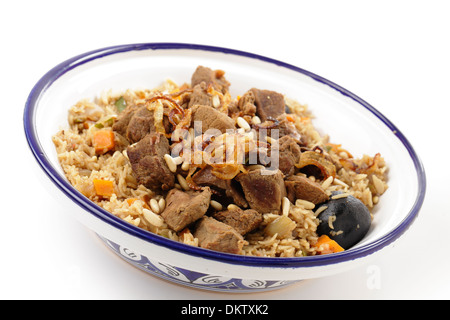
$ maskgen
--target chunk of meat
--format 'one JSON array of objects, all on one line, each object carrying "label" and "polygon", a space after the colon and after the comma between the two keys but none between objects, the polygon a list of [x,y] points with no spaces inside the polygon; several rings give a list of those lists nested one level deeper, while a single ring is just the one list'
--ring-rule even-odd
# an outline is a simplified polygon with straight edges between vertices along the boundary
[{"label": "chunk of meat", "polygon": [[231,130],[235,129],[235,123],[232,118],[225,114],[209,106],[200,105],[196,105],[191,108],[192,112],[192,120],[195,127],[195,122],[201,122],[202,132],[203,134],[209,129],[214,129],[218,130],[222,133],[226,133],[226,130]]},{"label": "chunk of meat", "polygon": [[208,209],[210,204],[211,192],[209,188],[205,188],[201,191],[189,191],[185,192],[175,188],[170,190],[166,198],[166,206],[161,215],[169,227],[178,232],[199,219],[205,214]]},{"label": "chunk of meat", "polygon": [[207,166],[196,173],[192,178],[193,182],[198,185],[203,186],[208,186],[224,194],[224,195],[232,200],[232,202],[241,207],[247,208],[248,204],[244,197],[241,190],[240,191],[235,181],[231,180],[227,180],[221,179],[216,176],[212,173],[212,166]]},{"label": "chunk of meat", "polygon": [[164,159],[164,155],[170,153],[168,139],[163,135],[156,132],[152,132],[135,144],[128,147],[127,150],[127,154],[131,164],[132,169],[138,183],[142,184],[148,188],[156,190],[160,189],[164,190],[168,190],[174,186],[175,176],[169,169]]},{"label": "chunk of meat", "polygon": [[237,176],[236,179],[241,185],[246,199],[249,204],[250,208],[254,209],[262,213],[278,213],[281,208],[282,199],[286,196],[286,190],[284,182],[284,177],[281,171],[279,170],[271,174],[262,174],[262,169],[255,169],[257,170],[252,170],[247,173],[242,173]]},{"label": "chunk of meat", "polygon": [[212,85],[215,90],[219,91],[224,94],[228,91],[230,84],[224,77],[225,72],[221,70],[213,70],[207,67],[202,66],[198,66],[191,78],[191,87],[194,87],[204,81],[206,85]]},{"label": "chunk of meat", "polygon": [[275,119],[285,113],[285,103],[283,95],[277,92],[268,90],[262,90],[253,88],[249,90],[252,91],[255,98],[255,104],[257,109],[256,113],[263,122],[271,118]]},{"label": "chunk of meat", "polygon": [[234,118],[239,117],[237,116],[244,117],[246,116],[251,117],[255,116],[257,108],[256,109],[255,101],[255,97],[252,91],[247,91],[239,100],[238,102],[233,101],[233,102],[229,104],[228,109],[229,114]]},{"label": "chunk of meat", "polygon": [[191,107],[195,105],[200,105],[213,107],[213,98],[207,91],[207,86],[205,82],[202,82],[193,87],[193,91],[191,95],[190,96],[188,107]]},{"label": "chunk of meat", "polygon": [[239,254],[242,250],[245,241],[242,236],[235,229],[228,225],[213,218],[205,216],[198,222],[194,233],[194,237],[198,238],[200,247],[216,251],[228,253]]},{"label": "chunk of meat", "polygon": [[[134,143],[139,141],[146,136],[149,132],[155,131],[154,116],[154,111],[148,110],[147,106],[131,106],[131,105],[120,113],[116,121],[113,126],[113,130],[126,138],[130,143]],[[167,133],[171,130],[171,125],[167,117],[163,117],[163,125]]]},{"label": "chunk of meat", "polygon": [[242,113],[242,115],[254,116],[256,114],[257,108],[255,104],[256,99],[253,91],[248,91],[239,99],[238,106]]},{"label": "chunk of meat", "polygon": [[121,113],[120,112],[117,118],[112,127],[114,131],[115,131],[124,137],[128,136],[127,135],[127,131],[128,125],[135,112],[139,107],[133,104],[134,105],[129,104]]},{"label": "chunk of meat", "polygon": [[302,145],[305,145],[305,143],[302,138],[303,138],[298,131],[293,123],[287,120],[287,118],[285,114],[281,115],[281,116],[277,117],[278,122],[279,136],[280,138],[286,136],[288,136],[292,138],[298,143]]},{"label": "chunk of meat", "polygon": [[260,225],[263,220],[263,217],[261,213],[253,209],[243,210],[238,207],[226,210],[214,213],[213,216],[217,220],[227,224],[234,228],[236,231],[242,235],[244,235],[256,229]]},{"label": "chunk of meat", "polygon": [[282,137],[278,140],[279,158],[279,168],[282,173],[286,176],[290,176],[290,175],[294,174],[295,168],[295,164],[299,162],[301,155],[301,151],[300,147],[295,140],[291,137],[286,135]]},{"label": "chunk of meat", "polygon": [[128,140],[132,143],[138,142],[143,138],[149,133],[155,130],[153,112],[148,110],[146,106],[142,106],[135,111],[130,120],[127,127],[126,136]]},{"label": "chunk of meat", "polygon": [[326,192],[322,189],[321,185],[303,176],[292,176],[287,178],[285,182],[288,198],[294,204],[296,199],[300,199],[309,201],[315,204],[318,204],[327,201],[329,197]]}]

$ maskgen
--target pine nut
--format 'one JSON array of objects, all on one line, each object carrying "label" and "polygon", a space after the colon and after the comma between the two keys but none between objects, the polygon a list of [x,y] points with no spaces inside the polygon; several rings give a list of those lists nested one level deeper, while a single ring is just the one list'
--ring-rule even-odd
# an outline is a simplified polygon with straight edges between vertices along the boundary
[{"label": "pine nut", "polygon": [[237,119],[237,123],[239,127],[244,129],[245,131],[249,131],[251,128],[247,121],[243,118],[242,117],[238,117]]},{"label": "pine nut", "polygon": [[177,175],[177,179],[181,187],[184,191],[186,191],[190,190],[190,188],[185,178],[179,174]]},{"label": "pine nut", "polygon": [[252,124],[261,124],[261,120],[258,116],[254,116],[252,119]]},{"label": "pine nut", "polygon": [[237,205],[233,204],[231,204],[227,206],[227,209],[230,210],[236,210],[240,209]]},{"label": "pine nut", "polygon": [[221,205],[219,202],[218,202],[214,200],[212,200],[211,199],[210,204],[215,210],[220,211],[223,209],[222,203]]},{"label": "pine nut", "polygon": [[174,160],[169,154],[165,154],[164,157],[165,160],[167,165],[168,165],[170,171],[174,173],[177,171],[177,166]]},{"label": "pine nut", "polygon": [[158,203],[156,199],[151,199],[150,202],[150,206],[151,208],[154,213],[158,214],[160,213],[160,209]]},{"label": "pine nut", "polygon": [[161,198],[158,202],[158,204],[160,212],[163,212],[165,208],[166,204],[166,202],[164,198]]},{"label": "pine nut", "polygon": [[184,171],[188,171],[190,167],[189,165],[189,161],[184,161],[181,167],[182,170]]},{"label": "pine nut", "polygon": [[290,208],[290,204],[291,204],[288,198],[287,197],[283,197],[282,202],[282,215],[284,216],[288,216],[289,214]]},{"label": "pine nut", "polygon": [[183,158],[179,156],[178,156],[174,158],[173,159],[174,163],[177,165],[178,165],[182,164],[183,160]]}]

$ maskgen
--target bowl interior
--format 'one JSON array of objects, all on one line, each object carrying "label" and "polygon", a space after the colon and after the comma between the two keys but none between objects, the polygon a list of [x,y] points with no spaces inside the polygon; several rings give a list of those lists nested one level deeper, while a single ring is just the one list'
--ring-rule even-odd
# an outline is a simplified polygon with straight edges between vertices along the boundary
[{"label": "bowl interior", "polygon": [[[108,90],[117,93],[127,89],[152,88],[169,78],[180,84],[190,81],[190,77],[197,66],[201,65],[224,70],[231,85],[230,89],[232,96],[241,95],[252,87],[277,91],[307,105],[315,116],[314,124],[322,133],[330,135],[331,142],[340,143],[355,156],[367,154],[372,156],[379,152],[385,159],[389,167],[389,189],[381,198],[380,203],[377,207],[372,227],[367,235],[355,248],[361,247],[374,242],[396,229],[408,215],[418,200],[418,193],[423,192],[417,169],[417,161],[412,159],[412,149],[405,147],[406,140],[382,115],[338,86],[334,86],[324,79],[297,68],[292,68],[253,56],[234,54],[226,52],[186,48],[154,49],[150,48],[137,50],[119,50],[113,54],[89,55],[80,60],[74,61],[64,69],[59,69],[60,75],[41,93],[37,102],[35,117],[35,131],[44,154],[59,175],[59,179],[66,179],[59,164],[51,138],[56,132],[66,126],[68,108],[83,98],[93,98]],[[50,79],[56,74],[49,74]]]}]

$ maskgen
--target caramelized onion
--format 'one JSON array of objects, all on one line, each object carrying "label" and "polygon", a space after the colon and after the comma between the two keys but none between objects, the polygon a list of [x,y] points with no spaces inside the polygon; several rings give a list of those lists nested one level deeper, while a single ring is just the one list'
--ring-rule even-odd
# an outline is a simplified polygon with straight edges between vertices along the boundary
[{"label": "caramelized onion", "polygon": [[295,165],[298,168],[302,168],[311,165],[317,167],[320,171],[326,180],[329,176],[336,177],[336,169],[333,163],[325,158],[325,154],[312,151],[306,151],[301,154],[299,163]]}]

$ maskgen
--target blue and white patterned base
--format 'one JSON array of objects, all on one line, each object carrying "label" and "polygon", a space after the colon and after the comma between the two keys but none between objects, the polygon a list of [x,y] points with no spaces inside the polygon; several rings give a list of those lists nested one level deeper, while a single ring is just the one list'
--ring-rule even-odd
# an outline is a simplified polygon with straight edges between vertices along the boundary
[{"label": "blue and white patterned base", "polygon": [[152,275],[186,286],[207,290],[233,292],[251,292],[271,290],[281,288],[298,281],[278,281],[256,280],[230,278],[216,275],[200,273],[151,260],[146,257],[132,251],[100,236],[98,237],[106,243],[109,248],[113,249],[113,251],[126,261]]}]

